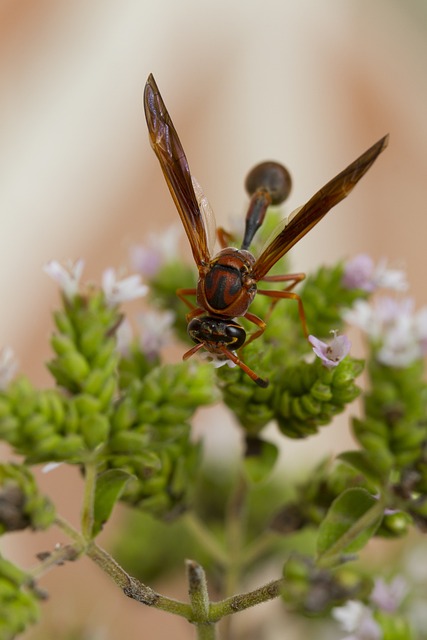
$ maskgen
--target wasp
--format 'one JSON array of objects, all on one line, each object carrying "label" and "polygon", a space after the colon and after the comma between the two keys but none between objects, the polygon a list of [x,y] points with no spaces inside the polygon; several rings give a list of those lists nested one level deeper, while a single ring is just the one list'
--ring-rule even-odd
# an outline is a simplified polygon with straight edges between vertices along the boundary
[{"label": "wasp", "polygon": [[[268,206],[284,202],[290,190],[291,181],[287,170],[276,162],[263,163],[251,171],[246,181],[246,187],[251,197],[246,217],[243,241],[240,248],[226,246],[228,235],[220,230],[218,234],[222,249],[214,256],[211,249],[213,233],[211,227],[213,215],[199,185],[192,175],[184,150],[153,76],[149,75],[144,92],[144,107],[151,145],[160,163],[164,176],[186,232],[199,274],[197,288],[177,290],[177,294],[191,310],[187,315],[188,334],[196,344],[182,356],[187,359],[203,348],[218,358],[234,362],[260,387],[268,387],[268,380],[259,376],[238,357],[235,351],[262,335],[267,323],[248,310],[257,293],[271,297],[274,305],[280,298],[294,299],[297,303],[304,334],[308,334],[302,300],[292,289],[305,278],[305,274],[267,275],[271,268],[283,256],[325,216],[328,211],[347,196],[388,144],[388,135],[384,136],[324,186],[306,203],[281,223],[272,239],[257,258],[249,251],[249,247],[265,216]],[[241,316],[256,326],[255,332],[248,338],[245,329],[235,320]],[[283,290],[262,289],[257,286],[261,282],[286,283]],[[188,296],[196,296],[196,305],[189,300]]]}]

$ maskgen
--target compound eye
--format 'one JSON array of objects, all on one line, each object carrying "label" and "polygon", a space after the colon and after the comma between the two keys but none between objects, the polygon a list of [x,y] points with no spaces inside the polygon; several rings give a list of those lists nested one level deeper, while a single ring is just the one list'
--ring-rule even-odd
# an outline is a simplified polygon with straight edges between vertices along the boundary
[{"label": "compound eye", "polygon": [[188,334],[193,341],[197,343],[203,341],[203,337],[201,335],[202,323],[199,318],[193,318],[187,326],[187,330]]},{"label": "compound eye", "polygon": [[246,334],[245,330],[241,326],[236,323],[229,323],[226,330],[227,336],[230,340],[229,341],[229,345],[232,350],[235,350],[241,347],[245,342],[246,338]]}]

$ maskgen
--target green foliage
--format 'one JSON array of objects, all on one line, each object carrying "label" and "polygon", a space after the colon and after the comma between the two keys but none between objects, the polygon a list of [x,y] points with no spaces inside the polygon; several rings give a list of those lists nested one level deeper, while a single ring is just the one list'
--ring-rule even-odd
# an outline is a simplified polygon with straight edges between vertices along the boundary
[{"label": "green foliage", "polygon": [[0,638],[3,640],[13,640],[17,634],[22,633],[30,624],[34,624],[39,618],[38,594],[32,587],[31,581],[26,574],[4,558],[0,556]]},{"label": "green foliage", "polygon": [[0,534],[10,531],[22,530],[28,527],[34,530],[42,530],[47,528],[53,523],[55,516],[55,510],[53,505],[47,497],[40,494],[35,480],[29,469],[23,465],[3,463],[0,467]]},{"label": "green foliage", "polygon": [[371,579],[361,571],[344,565],[333,570],[318,568],[310,557],[304,556],[292,555],[283,567],[284,584],[281,594],[287,606],[292,610],[310,616],[317,616],[329,613],[332,608],[350,600],[364,598],[368,595],[372,588],[373,584]]},{"label": "green foliage", "polygon": [[[63,298],[63,308],[55,313],[56,330],[50,341],[55,355],[47,365],[55,381],[55,388],[38,390],[26,377],[19,377],[0,391],[0,436],[28,465],[56,461],[80,466],[85,483],[80,534],[57,517],[56,521],[74,540],[67,555],[59,550],[43,559],[52,566],[86,553],[105,569],[106,555],[96,556],[94,538],[102,531],[119,499],[133,509],[121,538],[117,555],[143,580],[175,569],[185,555],[202,562],[214,577],[218,588],[255,569],[268,557],[284,568],[280,594],[289,609],[311,616],[327,615],[333,607],[352,599],[368,602],[374,581],[366,572],[343,563],[363,549],[372,537],[401,538],[413,524],[427,531],[427,390],[421,361],[400,369],[378,364],[375,344],[368,359],[369,390],[363,394],[363,416],[353,420],[353,430],[360,448],[342,453],[338,464],[327,460],[309,472],[309,477],[291,490],[289,481],[272,476],[280,447],[264,438],[263,429],[273,420],[282,438],[306,439],[328,424],[362,393],[356,383],[365,363],[348,356],[332,369],[317,359],[303,333],[296,303],[257,296],[250,311],[268,322],[265,333],[240,350],[239,355],[256,373],[271,380],[267,388],[258,387],[239,367],[216,369],[196,359],[165,365],[159,352],[145,353],[138,339],[117,348],[117,332],[123,313],[93,286],[85,293]],[[45,529],[55,520],[55,511],[49,500],[40,494],[27,465],[0,465],[0,533],[26,528]],[[208,474],[203,464],[202,445],[191,437],[191,418],[200,407],[219,401],[220,395],[240,426],[244,442],[243,459],[232,469],[215,469]],[[347,289],[342,285],[344,266],[340,264],[330,268],[322,267],[298,288],[304,303],[310,333],[326,339],[330,331],[342,329],[341,309],[368,295],[364,291]],[[0,558],[0,637],[11,638],[36,619],[38,594],[29,576]],[[196,280],[194,270],[175,261],[164,265],[150,284],[153,303],[176,312],[175,334],[187,342],[185,314],[190,310],[176,296],[176,288],[194,288]],[[374,612],[385,638],[412,638],[405,618],[378,610]],[[106,570],[124,588],[123,571],[113,560]],[[246,319],[239,319],[250,337],[255,328]],[[277,283],[265,283],[265,288],[277,288]]]}]

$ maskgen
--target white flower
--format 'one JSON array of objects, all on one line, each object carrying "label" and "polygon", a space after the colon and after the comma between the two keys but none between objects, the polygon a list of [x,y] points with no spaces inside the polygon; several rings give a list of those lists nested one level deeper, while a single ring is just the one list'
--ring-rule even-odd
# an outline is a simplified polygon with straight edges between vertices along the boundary
[{"label": "white flower", "polygon": [[80,281],[84,266],[84,259],[79,259],[73,263],[73,262],[69,260],[63,265],[57,261],[53,260],[43,266],[43,270],[54,280],[58,283],[65,296],[70,300],[78,293]]},{"label": "white flower", "polygon": [[383,636],[381,628],[378,623],[374,620],[372,610],[360,601],[349,600],[344,606],[332,608],[332,615],[341,625],[344,631],[352,633],[343,640],[380,640]]},{"label": "white flower", "polygon": [[347,322],[361,328],[376,345],[378,349],[376,356],[379,361],[388,366],[403,367],[407,366],[427,353],[427,306],[415,313],[413,299],[408,297],[402,299],[398,299],[387,296],[382,296],[370,302],[358,300],[351,309],[344,312],[343,317]]},{"label": "white flower", "polygon": [[229,366],[231,368],[238,366],[232,360],[228,359],[223,356],[207,351],[203,351],[200,355],[201,358],[211,363],[215,368],[219,368],[225,365]]},{"label": "white flower", "polygon": [[107,302],[111,306],[115,306],[121,303],[141,297],[146,295],[148,291],[148,286],[141,283],[141,279],[139,275],[133,275],[121,280],[117,280],[116,271],[112,268],[105,270],[102,277],[102,286]]},{"label": "white flower", "polygon": [[5,347],[0,350],[0,390],[6,389],[9,383],[14,376],[18,368],[18,362],[13,351],[10,347]]},{"label": "white flower", "polygon": [[406,278],[406,274],[403,270],[388,268],[386,259],[381,259],[374,270],[372,279],[374,284],[374,288],[384,288],[398,292],[405,292],[408,288],[408,283]]},{"label": "white flower", "polygon": [[172,225],[159,235],[152,232],[148,234],[146,245],[136,245],[131,248],[131,261],[134,269],[148,279],[153,278],[165,262],[173,261],[177,257],[179,239],[182,233],[181,225]]},{"label": "white flower", "polygon": [[140,339],[142,351],[150,358],[156,357],[160,350],[166,343],[170,341],[172,334],[171,330],[175,319],[175,313],[171,311],[164,311],[160,312],[151,310],[145,312],[139,316],[138,320],[141,330],[141,337]]},{"label": "white flower", "polygon": [[408,286],[405,271],[398,269],[388,269],[386,259],[381,259],[376,267],[370,255],[364,254],[360,254],[347,262],[344,267],[343,286],[349,289],[353,289],[358,288],[370,292],[374,291],[379,288],[385,288],[400,292],[407,290]]},{"label": "white flower", "polygon": [[333,338],[329,343],[325,343],[314,336],[310,335],[308,339],[313,348],[314,353],[321,359],[324,366],[330,369],[338,365],[349,352],[351,347],[351,343],[347,336],[343,335],[339,336],[336,331],[331,331]]}]

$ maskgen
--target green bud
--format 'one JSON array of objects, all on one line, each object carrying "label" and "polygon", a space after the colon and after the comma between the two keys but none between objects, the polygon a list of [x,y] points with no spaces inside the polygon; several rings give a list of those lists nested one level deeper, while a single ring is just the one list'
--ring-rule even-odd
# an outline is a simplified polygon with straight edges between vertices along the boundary
[{"label": "green bud", "polygon": [[317,416],[321,411],[321,407],[322,407],[321,403],[317,401],[313,398],[311,394],[307,394],[301,397],[301,405],[305,413],[310,416]]},{"label": "green bud", "polygon": [[72,353],[76,351],[76,347],[74,341],[69,336],[62,334],[52,334],[50,342],[52,347],[55,352],[58,356],[62,356],[66,354]]},{"label": "green bud", "polygon": [[90,372],[83,385],[83,391],[88,394],[94,396],[98,396],[102,389],[104,385],[106,380],[110,374],[101,369],[95,369]]},{"label": "green bud", "polygon": [[332,394],[331,387],[325,384],[319,380],[317,380],[310,390],[310,393],[314,399],[320,402],[326,402],[332,400]]},{"label": "green bud", "polygon": [[58,362],[62,370],[70,380],[82,384],[87,377],[90,371],[89,365],[85,358],[80,354],[76,352],[70,352],[62,356]]},{"label": "green bud", "polygon": [[79,346],[81,351],[86,358],[91,359],[95,356],[106,339],[105,333],[105,329],[102,325],[96,324],[91,324],[83,329],[79,339]]},{"label": "green bud", "polygon": [[48,390],[39,393],[39,398],[38,405],[41,412],[45,417],[48,420],[52,422],[57,426],[62,426],[65,416],[65,411],[63,399],[55,390]]},{"label": "green bud", "polygon": [[90,395],[86,394],[79,394],[73,398],[73,403],[76,409],[79,416],[93,415],[99,413],[101,406],[99,399]]},{"label": "green bud", "polygon": [[81,458],[82,455],[85,449],[85,445],[82,436],[77,434],[71,434],[62,438],[57,445],[55,452],[55,460],[73,460],[73,458]]},{"label": "green bud", "polygon": [[116,379],[111,377],[107,380],[102,389],[99,395],[99,399],[100,403],[102,409],[105,410],[109,407],[113,400],[117,389],[117,384]]},{"label": "green bud", "polygon": [[129,431],[120,431],[112,435],[109,444],[110,451],[114,453],[121,453],[138,454],[146,451],[149,445],[149,440],[148,435]]},{"label": "green bud", "polygon": [[124,398],[118,405],[116,408],[112,418],[112,431],[120,431],[129,429],[135,423],[137,415],[136,409],[134,407],[131,400],[128,398]]},{"label": "green bud", "polygon": [[102,343],[101,347],[97,350],[96,354],[93,360],[93,367],[98,368],[103,368],[107,370],[110,374],[114,371],[117,365],[119,359],[119,355],[116,351],[116,341],[111,338]]},{"label": "green bud", "polygon": [[26,438],[39,441],[49,436],[54,433],[54,429],[52,425],[48,423],[43,415],[39,414],[34,414],[33,416],[25,420],[22,426],[22,432]]},{"label": "green bud", "polygon": [[74,343],[75,339],[75,330],[70,318],[67,313],[61,310],[55,311],[53,315],[56,326],[61,333],[71,338]]},{"label": "green bud", "polygon": [[176,406],[170,406],[166,405],[159,408],[157,420],[162,423],[168,423],[173,424],[186,421],[191,416],[192,410],[187,408]]},{"label": "green bud", "polygon": [[159,412],[157,406],[153,403],[145,400],[137,407],[138,415],[138,419],[152,424],[157,422],[159,416]]},{"label": "green bud", "polygon": [[384,515],[381,525],[380,533],[390,535],[394,537],[400,537],[408,533],[409,528],[413,523],[412,517],[408,514],[402,511],[398,511],[398,512],[390,514]]},{"label": "green bud", "polygon": [[54,433],[51,433],[51,435],[44,436],[42,440],[37,442],[37,444],[31,452],[28,457],[33,461],[49,461],[57,459],[57,451],[59,450],[62,443],[62,437]]},{"label": "green bud", "polygon": [[109,435],[110,426],[109,421],[105,415],[99,414],[93,414],[82,417],[81,422],[81,431],[86,444],[90,449],[94,449],[98,446],[106,443]]}]

